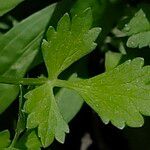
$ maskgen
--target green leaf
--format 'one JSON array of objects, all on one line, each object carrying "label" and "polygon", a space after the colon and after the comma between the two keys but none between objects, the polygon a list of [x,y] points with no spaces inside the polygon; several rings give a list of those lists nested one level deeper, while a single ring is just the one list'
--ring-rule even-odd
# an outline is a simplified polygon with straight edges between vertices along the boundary
[{"label": "green leaf", "polygon": [[7,29],[8,30],[9,29],[9,25],[5,23],[1,22],[0,23],[0,29],[6,30]]},{"label": "green leaf", "polygon": [[148,31],[139,33],[130,37],[127,42],[127,46],[132,48],[136,48],[137,47],[142,48],[148,46],[150,47],[150,30]]},{"label": "green leaf", "polygon": [[150,23],[146,16],[146,15],[142,9],[140,9],[130,21],[128,24],[126,24],[123,30],[126,34],[128,36],[130,36],[127,42],[127,46],[133,48],[139,47],[140,48],[148,46],[150,46]]},{"label": "green leaf", "polygon": [[0,0],[0,16],[1,16],[9,11],[15,7],[24,0]]},{"label": "green leaf", "polygon": [[[81,96],[76,92],[74,90],[63,88],[61,88],[56,95],[56,100],[61,113],[63,117],[66,122],[70,122],[73,117],[75,116],[82,106],[83,102],[83,100]],[[68,79],[71,80],[76,80],[76,74],[74,74]]]},{"label": "green leaf", "polygon": [[122,129],[126,125],[133,127],[138,127],[142,126],[144,122],[143,118],[141,114],[150,116],[150,84],[149,86],[150,80],[150,66],[143,66],[144,62],[142,58],[137,58],[133,60],[129,60],[122,64],[112,70],[97,76],[90,79],[80,80],[75,82],[67,81],[70,85],[69,86],[76,90],[85,100],[99,115],[103,121],[106,125],[109,121],[115,126]]},{"label": "green leaf", "polygon": [[78,93],[73,90],[68,89],[64,88],[62,88],[58,93],[56,96],[56,101],[57,99],[58,106],[63,117],[66,122],[70,122],[73,117],[75,116],[82,106],[83,102],[83,101],[82,97],[78,95]]},{"label": "green leaf", "polygon": [[114,68],[118,65],[122,57],[122,55],[123,54],[119,53],[108,51],[105,55],[105,65],[106,71],[112,70]]},{"label": "green leaf", "polygon": [[10,134],[8,130],[3,130],[5,131],[0,132],[0,148],[7,148],[9,146],[10,142]]},{"label": "green leaf", "polygon": [[27,150],[34,150],[34,149],[38,150],[42,149],[39,147],[41,147],[41,143],[35,132],[36,131],[32,131],[28,136],[27,139],[26,144],[25,144],[27,148]]},{"label": "green leaf", "polygon": [[86,9],[86,10],[78,15],[76,15],[72,18],[71,22],[68,14],[66,14],[62,17],[58,23],[57,28],[57,32],[53,27],[49,27],[48,31],[47,32],[47,42],[45,39],[43,42],[42,47],[44,59],[47,67],[49,78],[52,79],[57,78],[59,74],[73,63],[85,55],[89,53],[96,47],[96,43],[94,43],[95,40],[99,34],[101,30],[100,28],[93,28],[89,30],[92,24],[92,16],[91,9]]},{"label": "green leaf", "polygon": [[19,138],[19,139],[15,145],[15,147],[20,149],[23,150],[41,150],[40,146],[41,147],[42,146],[40,141],[35,131],[36,130],[28,130],[30,131],[26,131],[23,136]]},{"label": "green leaf", "polygon": [[55,100],[55,97],[54,97],[52,88],[51,83],[48,82],[41,86],[27,93],[25,96],[28,99],[25,104],[24,109],[29,115],[28,114],[27,124],[27,128],[31,129],[34,128],[38,127],[38,135],[41,139],[41,140],[43,147],[46,147],[49,146],[53,141],[55,137],[59,142],[63,143],[65,139],[65,133],[68,133],[69,131],[68,125],[67,125],[59,111],[59,109]]},{"label": "green leaf", "polygon": [[[0,37],[0,74],[6,76],[19,77],[23,77],[27,70],[29,66],[32,62],[38,52],[38,51],[43,34],[47,24],[52,15],[56,5],[54,4],[36,13],[19,23],[17,25],[4,35]],[[10,85],[0,84],[0,113],[2,113],[12,102],[16,97],[18,95],[19,89],[17,86]]]},{"label": "green leaf", "polygon": [[146,14],[144,13],[142,9],[140,9],[130,21],[128,24],[126,24],[123,30],[124,32],[125,30],[125,33],[129,36],[133,35],[134,34],[138,34],[136,33],[143,32],[149,30],[150,26],[148,19],[146,18]]},{"label": "green leaf", "polygon": [[[57,92],[56,97],[56,101],[58,105],[58,107],[60,110],[60,112],[64,118],[65,121],[68,122],[73,118],[80,109],[83,103],[83,99],[74,91],[69,89],[63,88],[62,88]],[[24,143],[28,143],[26,141],[26,135],[21,138],[21,141],[17,142],[17,146],[19,143],[19,147],[18,145],[17,148],[21,148],[26,147]],[[69,80],[75,80],[76,75],[74,73],[70,78]],[[54,110],[56,108],[52,106],[50,106],[51,101],[50,103],[50,99],[49,97],[49,101],[47,105],[49,107],[53,107]],[[49,88],[48,91],[48,95],[50,91],[50,89]],[[32,105],[30,104],[26,104],[27,106]],[[42,115],[45,110],[44,108],[43,112],[42,113],[41,111]],[[51,124],[53,125],[53,121],[52,124],[50,121],[50,125]],[[50,131],[49,133],[50,135],[52,131]],[[51,142],[53,141],[53,137],[52,136],[52,140]],[[64,139],[66,137],[63,137],[63,141]],[[70,103],[72,104],[70,107]],[[30,147],[29,145],[28,150]],[[36,114],[39,115],[39,113]],[[43,118],[44,120],[46,119],[44,118]],[[51,127],[51,125],[48,126]],[[27,140],[30,141],[30,140],[31,139]],[[39,147],[35,148],[38,149],[38,148]],[[59,130],[61,129],[57,129]],[[57,131],[59,132],[61,131]],[[63,134],[62,136],[64,136]],[[33,143],[32,141],[31,143]]]}]

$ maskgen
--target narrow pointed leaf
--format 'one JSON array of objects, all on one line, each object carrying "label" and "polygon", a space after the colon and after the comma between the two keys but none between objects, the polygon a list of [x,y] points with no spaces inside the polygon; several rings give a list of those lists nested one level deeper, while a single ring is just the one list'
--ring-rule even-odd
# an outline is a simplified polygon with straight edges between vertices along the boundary
[{"label": "narrow pointed leaf", "polygon": [[[13,28],[4,35],[0,37],[0,74],[2,75],[16,77],[23,77],[27,70],[29,66],[32,62],[38,52],[38,51],[43,34],[49,20],[52,15],[56,5],[54,4],[36,13],[19,23]],[[19,89],[17,86],[8,85],[0,84],[0,113],[2,113],[12,102],[16,97],[18,95]]]},{"label": "narrow pointed leaf", "polygon": [[4,15],[6,13],[15,7],[20,3],[24,1],[25,0],[0,0],[0,16]]}]

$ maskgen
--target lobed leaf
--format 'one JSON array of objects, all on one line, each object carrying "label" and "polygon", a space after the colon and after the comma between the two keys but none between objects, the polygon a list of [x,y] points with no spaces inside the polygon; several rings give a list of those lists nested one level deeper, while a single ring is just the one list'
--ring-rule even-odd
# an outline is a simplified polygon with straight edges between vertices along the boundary
[{"label": "lobed leaf", "polygon": [[51,84],[52,83],[45,83],[45,84],[27,93],[25,96],[28,100],[26,102],[24,107],[25,111],[26,112],[30,115],[28,115],[27,124],[27,128],[31,129],[34,128],[38,127],[38,135],[41,139],[42,145],[45,147],[49,146],[53,141],[55,137],[59,142],[63,143],[65,139],[65,133],[68,133],[69,131],[68,125],[67,124],[64,120],[59,111],[59,109],[55,100],[52,89]]},{"label": "lobed leaf", "polygon": [[58,23],[56,31],[53,27],[49,27],[49,29],[47,32],[47,41],[45,40],[43,41],[42,48],[44,59],[45,62],[47,67],[49,78],[52,79],[57,78],[59,74],[73,63],[85,55],[89,53],[96,47],[96,43],[94,43],[95,40],[99,34],[101,30],[100,28],[94,28],[90,29],[90,28],[92,24],[92,16],[91,9],[86,9],[86,10],[78,15],[76,15],[72,18],[71,22],[68,14],[66,14],[62,17]]},{"label": "lobed leaf", "polygon": [[130,21],[128,24],[126,24],[123,30],[126,34],[128,36],[130,36],[127,42],[127,46],[133,48],[139,47],[140,48],[148,46],[150,47],[150,23],[146,16],[146,15],[142,9],[140,9]]},{"label": "lobed leaf", "polygon": [[84,79],[74,82],[70,83],[73,87],[84,99],[99,115],[103,121],[106,124],[110,121],[117,127],[122,129],[126,124],[132,127],[138,127],[142,126],[144,122],[143,118],[141,114],[150,116],[150,79],[150,66],[143,66],[144,62],[142,58],[137,58],[133,60],[129,60],[122,64],[112,70],[97,76],[90,79],[82,80]]},{"label": "lobed leaf", "polygon": [[26,143],[25,144],[27,148],[27,149],[31,149],[32,150],[32,149],[41,150],[40,146],[41,147],[40,139],[39,141],[38,135],[37,137],[35,130],[34,132],[34,130],[28,134]]},{"label": "lobed leaf", "polygon": [[150,47],[150,30],[148,31],[139,33],[135,35],[133,35],[130,37],[129,38],[127,42],[127,46],[130,47],[134,48],[139,47],[140,48],[148,46]]}]

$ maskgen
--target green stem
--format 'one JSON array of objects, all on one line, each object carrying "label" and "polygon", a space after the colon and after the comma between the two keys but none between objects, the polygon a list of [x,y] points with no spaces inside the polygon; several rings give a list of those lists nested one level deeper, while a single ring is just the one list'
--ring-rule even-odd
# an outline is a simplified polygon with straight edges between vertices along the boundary
[{"label": "green stem", "polygon": [[47,82],[52,82],[50,83],[54,86],[61,87],[63,87],[71,89],[74,89],[75,85],[74,82],[72,82],[64,80],[56,79],[52,81],[46,78],[20,78],[4,77],[0,76],[0,83],[8,84],[19,85],[41,85]]},{"label": "green stem", "polygon": [[74,89],[73,82],[68,81],[64,80],[62,80],[58,79],[54,81],[54,86],[61,87],[69,88],[70,89]]},{"label": "green stem", "polygon": [[25,123],[21,123],[25,121],[24,116],[22,115],[24,115],[21,110],[22,110],[23,106],[23,92],[22,85],[20,85],[20,91],[19,102],[19,106],[18,119],[15,132],[15,135],[10,146],[9,147],[9,148],[13,148],[15,145],[20,135],[25,129]]},{"label": "green stem", "polygon": [[15,134],[15,135],[11,144],[9,147],[9,148],[13,148],[15,145],[19,137],[19,134]]},{"label": "green stem", "polygon": [[41,85],[45,83],[48,79],[44,78],[19,78],[5,77],[0,77],[0,83],[9,84],[18,85],[22,84],[20,85]]}]

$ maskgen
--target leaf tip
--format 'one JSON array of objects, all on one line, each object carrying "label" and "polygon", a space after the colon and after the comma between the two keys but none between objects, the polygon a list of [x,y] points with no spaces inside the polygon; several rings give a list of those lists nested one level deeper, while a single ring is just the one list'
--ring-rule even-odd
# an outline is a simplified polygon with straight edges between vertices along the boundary
[{"label": "leaf tip", "polygon": [[63,33],[66,29],[67,32],[70,28],[70,17],[68,13],[65,13],[61,19],[59,21],[57,25],[57,32],[61,31],[60,32],[62,31]]},{"label": "leaf tip", "polygon": [[95,28],[95,34],[97,35],[96,39],[98,37],[102,30],[102,28],[98,27]]},{"label": "leaf tip", "polygon": [[59,21],[58,23],[58,27],[60,23],[61,24],[63,22],[70,22],[70,17],[68,13],[66,12]]},{"label": "leaf tip", "polygon": [[49,27],[46,34],[47,40],[50,41],[52,37],[52,35],[53,37],[56,32],[54,28],[55,27],[50,26]]}]

